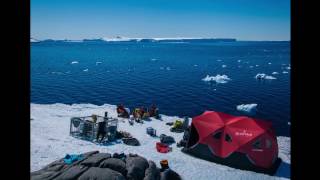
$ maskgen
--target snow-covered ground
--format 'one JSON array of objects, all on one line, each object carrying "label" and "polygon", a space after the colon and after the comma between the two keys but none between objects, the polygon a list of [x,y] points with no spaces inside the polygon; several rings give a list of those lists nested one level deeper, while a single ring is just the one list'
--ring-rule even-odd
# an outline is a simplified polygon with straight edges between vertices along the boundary
[{"label": "snow-covered ground", "polygon": [[72,154],[83,153],[89,151],[98,150],[101,152],[107,152],[111,153],[115,152],[136,153],[156,162],[159,167],[159,161],[163,159],[168,159],[170,166],[187,180],[218,179],[216,180],[250,179],[254,180],[261,179],[290,179],[290,146],[291,140],[287,137],[278,137],[279,149],[279,156],[283,161],[278,170],[275,176],[271,176],[255,172],[239,170],[222,165],[210,162],[190,156],[181,152],[180,148],[176,148],[176,143],[172,145],[173,151],[166,154],[162,154],[157,152],[155,147],[156,143],[160,139],[151,137],[146,134],[146,127],[152,127],[156,129],[158,135],[163,134],[173,136],[177,142],[182,139],[183,133],[171,133],[168,126],[164,122],[171,122],[180,118],[162,115],[164,121],[154,120],[140,124],[135,124],[131,127],[127,121],[119,123],[119,129],[129,132],[140,141],[141,145],[136,147],[126,145],[122,143],[107,145],[99,145],[69,136],[69,128],[70,118],[74,116],[88,116],[94,114],[103,116],[105,111],[108,111],[108,115],[112,117],[116,117],[116,106],[112,105],[106,105],[98,106],[90,104],[76,104],[72,105],[58,104],[45,105],[35,104],[31,104],[31,171],[35,171],[40,169],[49,163],[65,156],[67,153]]}]

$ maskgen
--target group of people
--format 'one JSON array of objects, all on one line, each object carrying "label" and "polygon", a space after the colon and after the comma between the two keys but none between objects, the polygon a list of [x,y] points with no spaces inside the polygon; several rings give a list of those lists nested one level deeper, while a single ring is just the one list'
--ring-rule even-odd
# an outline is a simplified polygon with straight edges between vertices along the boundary
[{"label": "group of people", "polygon": [[[157,107],[153,104],[150,108],[146,110],[144,107],[137,108],[136,107],[132,113],[134,119],[139,120],[146,119],[150,117],[156,117],[154,118],[158,119],[160,118],[159,113],[159,111]],[[129,108],[125,108],[123,104],[121,104],[117,106],[117,109],[118,117],[127,118],[129,118],[131,113]]]}]

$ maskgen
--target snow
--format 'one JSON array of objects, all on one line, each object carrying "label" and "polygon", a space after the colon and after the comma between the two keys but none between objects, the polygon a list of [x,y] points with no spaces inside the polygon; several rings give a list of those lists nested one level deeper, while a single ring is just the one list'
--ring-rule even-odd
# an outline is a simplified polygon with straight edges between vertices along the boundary
[{"label": "snow", "polygon": [[31,127],[31,172],[35,171],[54,161],[63,157],[68,153],[77,154],[95,150],[112,153],[114,152],[135,153],[139,154],[155,162],[159,165],[159,160],[166,159],[169,161],[169,165],[185,179],[191,180],[208,179],[228,180],[245,179],[271,179],[275,180],[282,179],[290,179],[290,147],[291,141],[289,137],[278,137],[279,151],[279,156],[283,161],[278,170],[275,176],[270,176],[265,174],[235,169],[230,167],[218,164],[204,160],[182,153],[180,148],[177,148],[175,144],[172,145],[172,152],[165,154],[158,153],[155,148],[155,144],[159,139],[151,137],[146,134],[146,127],[154,127],[159,135],[163,133],[172,136],[178,141],[182,139],[183,133],[171,133],[168,126],[164,124],[167,122],[172,122],[180,118],[179,117],[162,115],[163,121],[152,119],[152,121],[141,124],[135,124],[131,127],[128,122],[119,122],[119,129],[124,130],[130,133],[140,141],[141,146],[128,146],[122,143],[103,146],[69,136],[69,128],[70,118],[76,116],[88,116],[94,114],[103,116],[106,110],[110,117],[116,117],[116,106],[105,104],[100,106],[89,104],[75,104],[71,105],[61,104],[51,104],[47,105],[35,104],[31,104],[31,117],[34,119],[30,121]]},{"label": "snow", "polygon": [[254,77],[257,79],[265,79],[270,80],[277,79],[275,77],[267,75],[263,73],[259,73]]},{"label": "snow", "polygon": [[255,103],[251,104],[242,104],[237,106],[236,109],[239,111],[246,112],[244,113],[254,114],[257,110],[257,104],[253,104]]},{"label": "snow", "polygon": [[207,82],[214,81],[217,83],[226,83],[231,80],[227,75],[222,75],[218,74],[215,76],[210,76],[208,75],[204,78],[202,80]]}]

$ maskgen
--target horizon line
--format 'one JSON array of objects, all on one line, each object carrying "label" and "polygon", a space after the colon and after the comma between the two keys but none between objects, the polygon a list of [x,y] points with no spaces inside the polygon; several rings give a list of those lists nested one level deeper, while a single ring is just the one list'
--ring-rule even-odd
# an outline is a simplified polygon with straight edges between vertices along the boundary
[{"label": "horizon line", "polygon": [[109,37],[88,38],[76,39],[70,39],[66,38],[62,39],[42,38],[41,39],[35,38],[30,36],[30,39],[33,39],[39,41],[49,40],[62,41],[73,41],[92,40],[99,40],[110,41],[133,40],[149,39],[160,40],[170,40],[193,39],[233,39],[237,41],[291,41],[291,39],[283,40],[253,40],[241,39],[226,37],[150,37],[127,37],[118,36],[109,38]]}]

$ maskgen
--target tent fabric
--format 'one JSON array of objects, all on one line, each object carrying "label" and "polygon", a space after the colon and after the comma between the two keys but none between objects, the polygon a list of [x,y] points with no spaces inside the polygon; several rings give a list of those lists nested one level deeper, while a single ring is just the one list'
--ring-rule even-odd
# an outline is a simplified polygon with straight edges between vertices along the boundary
[{"label": "tent fabric", "polygon": [[111,154],[107,153],[97,153],[99,154],[95,154],[91,156],[87,159],[82,162],[81,165],[84,165],[92,167],[92,166],[97,167],[101,161],[105,160],[106,159],[111,157]]},{"label": "tent fabric", "polygon": [[125,180],[125,177],[120,173],[116,171],[112,170],[108,168],[105,168],[91,167],[78,178],[80,180],[111,180],[109,179],[116,180]]},{"label": "tent fabric", "polygon": [[107,159],[101,162],[99,167],[102,168],[108,168],[119,172],[124,176],[126,176],[127,173],[126,164],[123,160],[116,158],[110,158],[108,159]]},{"label": "tent fabric", "polygon": [[126,160],[127,178],[130,179],[135,180],[139,180],[143,179],[145,175],[145,171],[149,166],[149,165],[148,161],[144,158],[140,156],[128,156],[126,159]]},{"label": "tent fabric", "polygon": [[150,161],[148,162],[149,166],[145,171],[145,176],[143,180],[160,180],[160,172],[159,168],[157,168],[156,164],[152,161]]},{"label": "tent fabric", "polygon": [[87,170],[88,170],[89,167],[83,166],[76,165],[78,166],[74,166],[69,169],[68,170],[64,172],[55,179],[58,180],[72,180],[76,179],[83,173]]},{"label": "tent fabric", "polygon": [[[244,116],[234,116],[221,112],[207,111],[202,114],[192,119],[190,137],[187,143],[187,148],[195,148],[198,144],[203,144],[207,145],[213,155],[222,158],[226,158],[235,152],[240,152],[246,155],[251,162],[258,166],[266,168],[271,166],[278,155],[278,148],[276,136],[272,128],[272,124],[269,122]],[[261,146],[257,149],[253,148],[253,142],[260,142]],[[268,140],[270,146],[268,149],[266,146]]]},{"label": "tent fabric", "polygon": [[[110,180],[108,179],[120,180],[124,179],[131,180],[160,180],[160,171],[154,162],[136,154],[128,154],[120,153],[122,154],[114,153],[113,158],[109,158],[102,160],[99,164],[91,163],[87,163],[81,164],[84,162],[93,162],[91,156],[95,159],[101,159],[101,157],[105,158],[107,153],[99,153],[99,151],[93,151],[86,153],[80,155],[85,159],[74,162],[69,165],[64,162],[62,158],[49,164],[42,169],[37,171],[31,172],[31,180],[72,180],[76,179],[81,180]],[[85,160],[91,159],[90,161]]]}]

